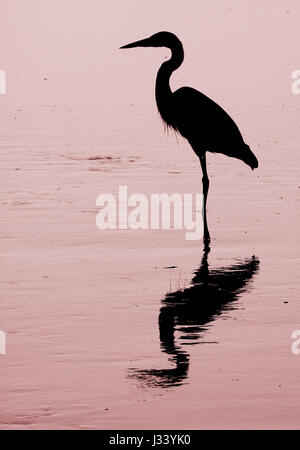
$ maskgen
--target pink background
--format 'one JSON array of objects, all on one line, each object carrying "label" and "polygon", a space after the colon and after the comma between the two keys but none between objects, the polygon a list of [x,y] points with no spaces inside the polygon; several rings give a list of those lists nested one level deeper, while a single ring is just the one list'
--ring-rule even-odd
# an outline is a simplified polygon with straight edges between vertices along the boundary
[{"label": "pink background", "polygon": [[[299,225],[299,126],[300,96],[291,95],[291,73],[299,67],[299,1],[160,1],[0,0],[0,69],[7,73],[7,95],[0,97],[1,201],[1,303],[0,328],[7,333],[7,356],[0,355],[0,428],[166,428],[291,428],[299,426],[299,358],[291,353],[291,332],[300,328],[298,235]],[[227,266],[254,254],[261,260],[260,269],[235,308],[208,325],[204,340],[214,343],[187,347],[190,358],[189,377],[183,385],[162,390],[127,377],[129,368],[167,368],[173,365],[160,350],[157,319],[164,294],[188,286],[202,258],[201,246],[184,240],[183,231],[98,231],[95,224],[97,196],[103,192],[117,193],[119,184],[127,184],[130,193],[199,192],[202,184],[198,160],[184,140],[165,134],[154,101],[154,86],[157,69],[169,52],[165,49],[118,50],[120,46],[162,30],[173,31],[183,42],[186,60],[171,80],[172,87],[193,86],[220,103],[238,123],[245,139],[259,159],[260,167],[254,172],[240,162],[220,155],[208,155],[208,170],[211,180],[207,215],[213,239],[209,262],[211,268]],[[180,346],[180,330],[175,334]]]}]

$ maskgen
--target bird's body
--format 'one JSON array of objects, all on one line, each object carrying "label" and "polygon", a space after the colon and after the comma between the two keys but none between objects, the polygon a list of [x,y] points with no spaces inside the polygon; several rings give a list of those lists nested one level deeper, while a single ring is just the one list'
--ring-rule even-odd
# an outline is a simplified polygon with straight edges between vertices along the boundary
[{"label": "bird's body", "polygon": [[206,242],[210,240],[206,219],[206,204],[209,182],[206,167],[206,151],[219,153],[242,160],[253,169],[258,167],[258,161],[248,145],[244,141],[239,129],[233,120],[219,105],[199,91],[189,87],[183,87],[172,93],[169,82],[171,75],[182,63],[184,58],[184,53],[182,45],[178,38],[173,34],[168,32],[160,32],[146,39],[126,45],[120,48],[130,48],[139,46],[146,47],[168,47],[172,53],[171,58],[162,64],[157,74],[155,92],[157,106],[162,119],[168,127],[172,128],[186,138],[200,160],[203,174],[204,214],[204,238]]},{"label": "bird's body", "polygon": [[240,132],[237,126],[230,116],[216,103],[200,92],[192,88],[184,87],[175,91],[172,95],[170,101],[170,111],[168,125],[188,140],[196,154],[200,157],[201,153],[207,151],[215,153],[219,153],[242,160],[252,168],[257,167],[257,161],[249,147],[244,141]]}]

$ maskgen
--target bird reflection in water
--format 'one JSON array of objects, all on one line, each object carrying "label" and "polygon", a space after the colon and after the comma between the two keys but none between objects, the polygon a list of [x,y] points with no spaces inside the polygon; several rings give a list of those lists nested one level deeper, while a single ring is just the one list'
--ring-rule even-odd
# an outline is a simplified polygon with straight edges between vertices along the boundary
[{"label": "bird reflection in water", "polygon": [[[200,343],[208,324],[226,311],[237,309],[236,302],[242,292],[246,291],[249,282],[258,270],[259,266],[259,260],[253,256],[230,266],[214,269],[209,269],[208,258],[209,248],[205,248],[200,266],[195,272],[190,287],[167,294],[163,300],[158,319],[161,350],[169,356],[169,361],[174,364],[174,368],[164,369],[152,369],[146,370],[130,369],[130,376],[140,380],[149,386],[168,387],[182,385],[188,376],[189,364],[189,355],[184,346]],[[178,337],[175,339],[175,331]]]}]

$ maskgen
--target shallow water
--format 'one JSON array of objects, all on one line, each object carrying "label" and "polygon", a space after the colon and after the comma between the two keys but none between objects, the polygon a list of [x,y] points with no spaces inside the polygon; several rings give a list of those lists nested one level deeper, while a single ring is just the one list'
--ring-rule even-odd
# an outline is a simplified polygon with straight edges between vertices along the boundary
[{"label": "shallow water", "polygon": [[[103,192],[117,193],[119,184],[128,184],[129,192],[199,192],[201,177],[197,160],[184,142],[159,134],[157,140],[144,144],[156,150],[150,154],[126,144],[123,154],[108,146],[109,138],[94,131],[94,143],[104,138],[106,151],[101,148],[92,148],[84,127],[73,128],[72,144],[68,145],[69,131],[62,128],[70,113],[62,109],[54,113],[45,106],[37,111],[21,111],[15,119],[2,114],[1,120],[6,124],[6,134],[1,137],[2,160],[1,169],[1,232],[2,236],[1,327],[7,334],[7,355],[1,357],[1,428],[246,428],[297,428],[300,402],[298,369],[300,360],[291,350],[291,332],[299,327],[299,266],[297,237],[299,226],[298,203],[299,198],[297,150],[292,127],[287,151],[281,142],[264,144],[264,155],[272,151],[279,157],[266,163],[262,157],[259,170],[252,172],[240,163],[221,156],[209,155],[208,169],[211,177],[208,212],[212,240],[210,253],[204,254],[200,243],[185,240],[183,230],[121,230],[99,231],[95,225],[97,196]],[[34,128],[35,123],[51,122],[46,133]],[[78,109],[77,113],[82,116],[92,112]],[[15,128],[8,126],[11,120],[18,120]]]},{"label": "shallow water", "polygon": [[[299,428],[299,355],[292,354],[292,331],[300,329],[299,278],[299,179],[300,97],[291,94],[291,73],[299,66],[299,1],[289,0],[282,6],[280,2],[190,1],[188,10],[183,2],[111,2],[105,6],[92,0],[70,2],[1,2],[5,11],[1,16],[1,68],[7,72],[7,95],[1,95],[0,112],[1,291],[0,329],[7,335],[7,355],[0,355],[0,429],[110,429]],[[182,138],[165,133],[154,104],[153,86],[157,69],[169,52],[165,50],[118,51],[119,46],[164,29],[176,32],[183,41],[187,58],[172,79],[172,88],[190,84],[220,103],[234,118],[259,161],[259,168],[253,172],[239,161],[220,155],[208,154],[208,172],[211,180],[208,202],[208,221],[212,239],[210,252],[203,252],[202,243],[185,240],[184,230],[98,230],[96,224],[98,194],[118,192],[119,185],[127,185],[130,193],[201,193],[201,173],[198,160]]]}]

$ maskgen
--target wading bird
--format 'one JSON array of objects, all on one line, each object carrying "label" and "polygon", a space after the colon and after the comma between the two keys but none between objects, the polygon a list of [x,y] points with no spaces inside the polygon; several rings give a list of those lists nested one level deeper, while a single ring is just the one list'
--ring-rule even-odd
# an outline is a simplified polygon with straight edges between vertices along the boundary
[{"label": "wading bird", "polygon": [[202,180],[204,201],[203,206],[204,241],[207,245],[210,240],[206,216],[206,207],[209,182],[206,165],[206,151],[224,154],[241,160],[253,169],[258,167],[258,161],[248,145],[244,141],[238,127],[228,114],[215,102],[200,92],[190,87],[183,87],[172,93],[169,82],[171,74],[182,64],[184,57],[183,47],[179,39],[172,33],[163,31],[155,34],[148,38],[125,45],[119,48],[124,49],[136,47],[168,47],[171,51],[171,58],[162,64],[157,75],[155,93],[157,106],[162,119],[168,127],[172,128],[186,138],[200,160],[203,176]]}]

